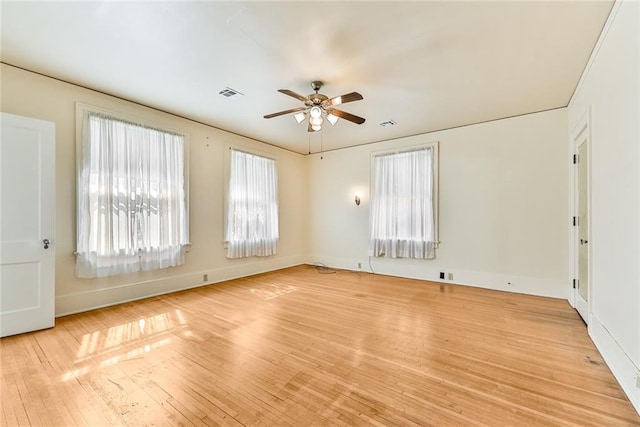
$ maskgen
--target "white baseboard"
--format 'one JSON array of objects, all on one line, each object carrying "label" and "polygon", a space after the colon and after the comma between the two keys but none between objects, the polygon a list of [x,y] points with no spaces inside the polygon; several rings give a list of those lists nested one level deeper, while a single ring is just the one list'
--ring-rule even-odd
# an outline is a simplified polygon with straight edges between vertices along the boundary
[{"label": "white baseboard", "polygon": [[[133,283],[105,288],[95,289],[56,296],[56,307],[55,316],[59,317],[137,300],[220,282],[303,264],[307,261],[304,256],[290,256],[273,259],[265,258],[257,258],[230,266],[205,270],[159,279]],[[208,274],[208,280],[205,284],[202,279],[204,274]]]},{"label": "white baseboard", "polygon": [[[441,267],[426,267],[424,261],[414,260],[379,258],[350,259],[322,256],[309,256],[310,263],[321,263],[331,267],[355,271],[373,272],[386,275],[462,285],[518,293],[557,298],[567,299],[569,295],[569,287],[565,280],[506,274],[501,273],[472,271]],[[440,272],[445,272],[445,280],[439,278]],[[453,276],[452,280],[446,280],[450,272]],[[357,268],[359,262],[362,268]]]},{"label": "white baseboard", "polygon": [[590,315],[589,334],[616,379],[638,413],[640,414],[640,369],[633,362],[593,313]]}]

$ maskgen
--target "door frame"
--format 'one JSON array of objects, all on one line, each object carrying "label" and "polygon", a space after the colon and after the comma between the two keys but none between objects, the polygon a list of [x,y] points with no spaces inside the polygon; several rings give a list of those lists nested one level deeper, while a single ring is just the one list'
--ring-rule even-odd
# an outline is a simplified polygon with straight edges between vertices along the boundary
[{"label": "door frame", "polygon": [[572,223],[571,238],[571,279],[572,283],[579,278],[579,254],[580,246],[579,227],[574,218],[579,218],[579,165],[572,159],[579,154],[579,146],[586,143],[586,170],[587,180],[586,184],[587,206],[587,224],[585,224],[588,243],[587,248],[587,274],[588,280],[587,301],[583,300],[579,293],[578,286],[573,286],[570,293],[569,302],[576,309],[587,325],[591,325],[593,286],[592,276],[591,223],[591,143],[592,139],[591,108],[590,106],[578,122],[571,133],[570,145],[572,154],[571,169],[571,219]]}]

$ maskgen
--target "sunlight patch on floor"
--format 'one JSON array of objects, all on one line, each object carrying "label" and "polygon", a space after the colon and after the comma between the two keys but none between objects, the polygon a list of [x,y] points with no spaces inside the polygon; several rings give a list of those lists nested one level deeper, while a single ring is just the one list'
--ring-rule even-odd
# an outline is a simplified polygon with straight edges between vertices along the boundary
[{"label": "sunlight patch on floor", "polygon": [[295,286],[279,284],[280,283],[274,283],[259,289],[252,288],[250,291],[253,295],[263,300],[268,300],[273,299],[286,294],[297,291],[297,289]]},{"label": "sunlight patch on floor", "polygon": [[[83,336],[74,363],[93,362],[63,374],[60,380],[65,381],[73,378],[77,378],[87,373],[92,369],[98,369],[111,366],[120,362],[144,357],[145,354],[171,343],[171,334],[175,334],[175,331],[181,331],[183,335],[187,337],[192,335],[185,317],[181,311],[178,309],[173,312],[166,312],[153,316],[139,319],[123,324],[111,327],[104,331],[95,331],[87,333]],[[99,363],[95,363],[96,357],[101,359]]]}]

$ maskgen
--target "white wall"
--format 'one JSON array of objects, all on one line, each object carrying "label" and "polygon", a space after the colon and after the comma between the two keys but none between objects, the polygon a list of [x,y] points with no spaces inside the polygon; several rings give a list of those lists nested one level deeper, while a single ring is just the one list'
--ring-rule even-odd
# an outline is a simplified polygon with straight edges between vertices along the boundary
[{"label": "white wall", "polygon": [[[226,132],[99,93],[2,64],[0,73],[2,88],[1,111],[56,122],[56,314],[61,315],[203,284],[203,274],[208,274],[210,283],[302,263],[307,249],[307,163],[304,157]],[[77,101],[120,112],[188,133],[190,144],[189,156],[190,230],[191,250],[186,256],[186,264],[180,267],[100,279],[78,279],[74,277],[74,266],[76,201],[75,182],[75,105]],[[224,154],[228,144],[237,144],[249,149],[253,148],[276,157],[278,162],[280,207],[280,239],[277,256],[244,260],[227,260],[222,244],[223,234]]]},{"label": "white wall", "polygon": [[591,191],[590,234],[591,256],[591,295],[589,332],[610,367],[640,413],[640,385],[636,379],[640,374],[640,171],[640,34],[639,30],[640,10],[638,1],[623,1],[616,4],[577,90],[569,106],[569,129],[573,129],[586,111],[591,110],[591,150],[590,163]]},{"label": "white wall", "polygon": [[[310,260],[356,271],[360,262],[363,270],[369,270],[369,261],[374,272],[437,281],[441,271],[454,274],[450,282],[511,291],[566,298],[568,294],[568,259],[566,244],[568,229],[567,122],[566,109],[551,111],[325,153],[322,160],[320,155],[309,156],[310,249]],[[369,189],[371,152],[438,141],[440,156],[439,193],[439,229],[441,244],[435,260],[421,261],[368,258]],[[362,205],[356,206],[353,200],[356,191],[362,195]]]}]

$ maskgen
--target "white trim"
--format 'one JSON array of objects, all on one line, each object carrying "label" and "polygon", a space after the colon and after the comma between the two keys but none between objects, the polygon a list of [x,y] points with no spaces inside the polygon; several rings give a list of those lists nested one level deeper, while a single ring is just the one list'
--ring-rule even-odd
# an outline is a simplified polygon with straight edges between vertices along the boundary
[{"label": "white trim", "polygon": [[242,148],[238,148],[237,146],[229,145],[228,149],[232,151],[236,151],[241,153],[263,158],[277,162],[278,161],[277,156],[268,154],[264,154],[256,152],[256,150],[250,150]]},{"label": "white trim", "polygon": [[[373,163],[376,156],[397,154],[431,148],[433,151],[433,194],[434,230],[434,238],[436,253],[441,242],[439,232],[439,141],[433,141],[431,142],[411,145],[389,149],[372,151],[370,154],[369,168],[370,166],[369,177],[369,199],[372,194],[372,186],[374,181],[373,172]],[[369,234],[371,230],[371,215],[369,218]]]},{"label": "white trim", "polygon": [[[589,106],[575,126],[570,139],[571,152],[575,155],[579,155],[579,148],[582,144],[586,144],[587,160],[586,158],[587,178],[586,188],[587,198],[587,216],[588,220],[586,225],[587,239],[587,255],[588,263],[587,268],[588,288],[586,302],[579,294],[578,288],[571,289],[569,300],[570,304],[582,315],[588,326],[591,322],[592,312],[592,296],[593,292],[592,273],[591,227],[591,143],[592,137],[591,106]],[[569,279],[579,279],[579,230],[581,226],[571,226],[570,246],[571,245],[570,269],[573,277]],[[570,201],[572,208],[572,217],[579,217],[579,181],[578,177],[579,165],[571,163],[571,172],[569,176],[571,181],[570,194]],[[577,158],[580,163],[583,159]]]},{"label": "white trim", "polygon": [[[223,187],[222,191],[223,199],[223,211],[222,232],[223,240],[221,243],[224,249],[227,250],[228,241],[226,240],[228,220],[229,192],[231,150],[239,151],[243,153],[262,157],[276,162],[276,171],[279,172],[279,156],[273,152],[268,152],[241,144],[235,143],[228,143],[223,146],[223,179],[222,183]],[[278,206],[281,206],[281,198],[279,189],[281,188],[280,181],[280,173],[277,173],[278,179],[278,193],[277,191]],[[278,209],[278,220],[280,225],[280,209]]]},{"label": "white trim", "polygon": [[640,414],[640,387],[637,386],[640,376],[640,367],[636,366],[631,359],[595,315],[592,315],[589,330],[591,338],[619,384],[638,413]]},{"label": "white trim", "polygon": [[439,141],[430,141],[432,142],[421,143],[415,144],[399,147],[377,150],[369,152],[371,158],[382,155],[393,154],[398,154],[402,153],[415,151],[432,147],[437,151],[439,143]]},{"label": "white trim", "polygon": [[[271,258],[267,260],[255,258],[252,262],[245,262],[241,264],[206,270],[141,282],[131,283],[100,289],[77,292],[56,296],[56,317],[59,317],[120,304],[184,290],[272,271],[303,264],[307,261],[304,256],[290,256],[288,257]],[[203,283],[202,279],[204,274],[208,275],[208,283]]]},{"label": "white trim", "polygon": [[186,142],[189,134],[186,130],[178,128],[174,128],[167,126],[161,122],[146,119],[136,115],[128,114],[89,104],[80,102],[76,102],[76,131],[78,131],[78,126],[81,122],[85,111],[101,114],[113,117],[117,119],[142,126],[146,126],[157,130],[184,136]]},{"label": "white trim", "polygon": [[[190,241],[190,190],[189,192],[190,174],[189,166],[190,160],[190,136],[189,132],[183,129],[169,127],[161,123],[136,116],[115,111],[109,109],[80,102],[75,102],[75,133],[76,155],[76,226],[74,240],[74,246],[77,246],[77,241],[80,225],[78,207],[81,203],[78,199],[80,193],[78,175],[82,170],[83,159],[82,138],[85,112],[93,112],[110,116],[128,122],[140,124],[142,126],[147,126],[158,130],[183,136],[184,182],[187,214],[186,217],[186,226],[187,240]],[[186,252],[190,252],[190,242],[186,246]],[[78,255],[74,249],[73,255]]]},{"label": "white trim", "polygon": [[[395,259],[370,257],[356,258],[347,258],[327,256],[310,256],[309,264],[321,263],[334,268],[371,273],[370,265],[375,274],[379,274],[427,281],[460,285],[500,291],[563,299],[567,299],[568,291],[564,280],[539,277],[506,274],[495,272],[488,272],[464,270],[446,267],[430,267],[421,260],[407,259]],[[454,280],[445,280],[439,279],[439,274],[442,270],[453,274]],[[357,268],[358,262],[362,265],[362,269]]]}]

